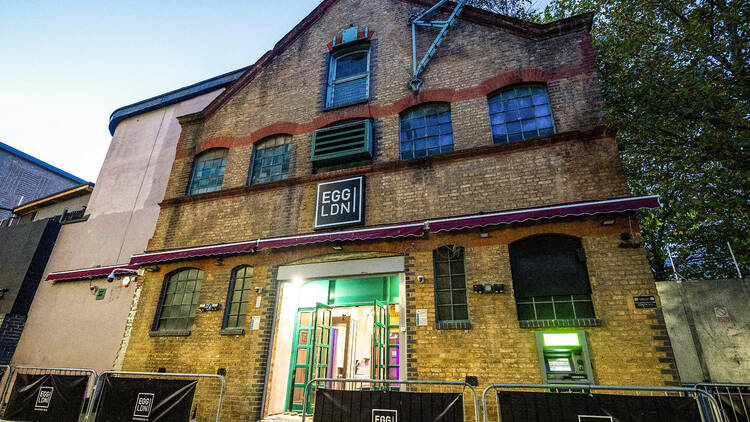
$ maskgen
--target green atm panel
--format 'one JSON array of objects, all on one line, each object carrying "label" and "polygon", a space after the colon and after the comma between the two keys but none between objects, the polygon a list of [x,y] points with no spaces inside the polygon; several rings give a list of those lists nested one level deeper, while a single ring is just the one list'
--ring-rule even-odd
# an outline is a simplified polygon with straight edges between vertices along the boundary
[{"label": "green atm panel", "polygon": [[536,336],[543,382],[551,384],[594,384],[594,378],[585,333],[582,329],[577,331],[557,332],[537,332]]}]

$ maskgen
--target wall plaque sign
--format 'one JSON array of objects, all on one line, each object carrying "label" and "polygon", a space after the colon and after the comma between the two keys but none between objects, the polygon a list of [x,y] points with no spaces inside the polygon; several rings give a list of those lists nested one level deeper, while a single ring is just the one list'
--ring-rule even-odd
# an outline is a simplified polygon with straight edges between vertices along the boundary
[{"label": "wall plaque sign", "polygon": [[317,195],[315,211],[314,229],[319,229],[364,224],[364,175],[351,178],[321,183],[317,184]]},{"label": "wall plaque sign", "polygon": [[642,295],[640,296],[633,296],[635,308],[640,309],[656,308],[657,306],[656,300],[655,296],[651,295]]}]

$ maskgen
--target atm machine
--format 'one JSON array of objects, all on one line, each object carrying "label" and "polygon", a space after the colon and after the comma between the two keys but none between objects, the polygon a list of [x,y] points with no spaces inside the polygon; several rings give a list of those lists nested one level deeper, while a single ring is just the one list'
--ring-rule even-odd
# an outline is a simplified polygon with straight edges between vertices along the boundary
[{"label": "atm machine", "polygon": [[594,378],[584,330],[556,332],[537,332],[536,335],[543,382],[549,384],[594,384]]}]

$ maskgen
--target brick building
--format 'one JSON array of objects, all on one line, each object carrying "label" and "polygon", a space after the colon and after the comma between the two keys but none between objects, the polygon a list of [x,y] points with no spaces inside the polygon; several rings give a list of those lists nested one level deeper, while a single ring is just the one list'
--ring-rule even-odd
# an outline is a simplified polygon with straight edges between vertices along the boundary
[{"label": "brick building", "polygon": [[[301,409],[302,385],[315,376],[459,380],[475,375],[481,387],[494,382],[512,383],[567,382],[630,385],[675,385],[679,383],[654,284],[639,236],[634,210],[659,206],[656,197],[629,197],[614,137],[601,127],[602,103],[589,33],[591,14],[538,26],[466,6],[422,74],[423,86],[412,91],[412,32],[408,18],[433,4],[423,0],[325,0],[244,74],[201,111],[180,117],[181,133],[156,228],[146,251],[130,258],[145,271],[137,283],[141,289],[126,336],[125,370],[226,374],[225,420],[246,420]],[[416,51],[425,52],[437,31],[416,30]],[[575,349],[550,349],[554,338]],[[447,16],[452,6],[439,8],[437,16]],[[647,304],[636,306],[634,296],[645,297]]]}]

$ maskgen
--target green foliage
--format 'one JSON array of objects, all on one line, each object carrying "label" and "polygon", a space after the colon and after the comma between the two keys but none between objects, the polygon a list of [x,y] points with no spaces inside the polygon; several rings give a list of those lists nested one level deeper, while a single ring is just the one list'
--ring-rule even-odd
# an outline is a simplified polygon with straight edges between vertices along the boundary
[{"label": "green foliage", "polygon": [[553,0],[539,20],[550,21],[589,11],[597,12],[592,32],[606,105],[605,116],[607,124],[616,131],[629,184],[634,194],[660,194],[663,209],[641,214],[641,227],[652,268],[657,279],[672,277],[666,247],[672,248],[678,273],[685,278],[720,278],[737,276],[726,244],[729,240],[745,277],[750,275],[750,67],[750,1],[740,0]]},{"label": "green foliage", "polygon": [[535,18],[531,9],[533,4],[532,0],[468,0],[466,4],[504,15],[527,20],[531,20]]}]

